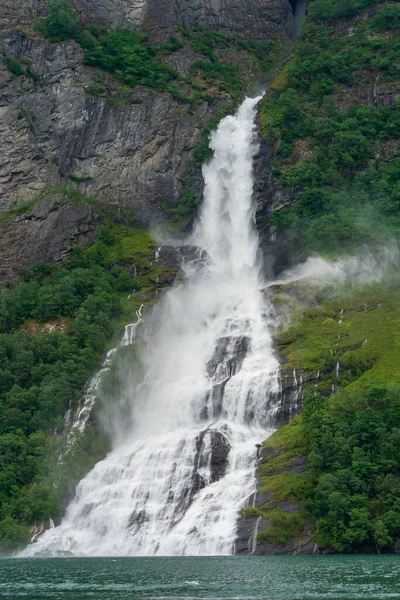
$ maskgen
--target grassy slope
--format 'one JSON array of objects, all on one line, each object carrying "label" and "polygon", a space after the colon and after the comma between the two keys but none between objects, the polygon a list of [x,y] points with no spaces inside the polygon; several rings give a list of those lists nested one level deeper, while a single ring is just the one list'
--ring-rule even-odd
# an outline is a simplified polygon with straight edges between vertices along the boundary
[{"label": "grassy slope", "polygon": [[[317,393],[327,397],[327,410],[335,412],[336,408],[358,399],[358,394],[377,386],[389,387],[400,383],[400,303],[399,284],[389,279],[378,284],[373,284],[351,291],[335,292],[335,297],[326,299],[313,308],[304,308],[301,313],[297,312],[291,325],[280,333],[276,341],[287,360],[284,369],[290,373],[294,369],[305,374],[314,374],[320,370],[320,378],[304,385],[309,394]],[[299,474],[293,474],[290,469],[297,458],[310,455],[311,440],[304,427],[301,415],[274,434],[264,444],[270,456],[260,467],[261,492],[272,492],[269,501],[260,508],[259,514],[271,521],[271,527],[260,533],[259,541],[271,541],[283,544],[298,536],[306,524],[315,519],[311,512],[303,509],[318,480],[309,471]],[[296,513],[284,512],[274,503],[289,502],[297,505]],[[331,397],[332,384],[339,386],[337,392]],[[336,363],[340,364],[339,377],[336,376]],[[321,545],[330,545],[325,536]]]},{"label": "grassy slope", "polygon": [[396,368],[400,359],[400,307],[398,286],[392,283],[389,287],[384,284],[373,285],[354,291],[333,300],[325,300],[315,308],[307,310],[278,337],[278,343],[285,352],[288,361],[283,368],[288,371],[298,368],[315,373],[319,370],[324,376],[325,383],[317,384],[317,391],[326,391],[326,384],[328,380],[330,385],[336,377],[335,368],[338,361],[340,366],[338,384],[353,389],[358,389],[363,386],[379,383],[400,383],[400,375]]}]

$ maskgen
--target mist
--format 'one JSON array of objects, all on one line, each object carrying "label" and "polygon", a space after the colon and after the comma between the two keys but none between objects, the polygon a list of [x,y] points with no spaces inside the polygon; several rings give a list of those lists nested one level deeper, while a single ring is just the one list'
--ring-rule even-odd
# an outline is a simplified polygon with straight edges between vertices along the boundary
[{"label": "mist", "polygon": [[381,247],[363,247],[356,255],[334,260],[330,260],[317,256],[310,257],[304,262],[283,272],[279,278],[268,283],[269,286],[286,284],[305,279],[316,282],[330,284],[346,284],[346,286],[359,286],[372,284],[380,281],[398,267],[400,260],[400,252],[398,244],[394,240]]}]

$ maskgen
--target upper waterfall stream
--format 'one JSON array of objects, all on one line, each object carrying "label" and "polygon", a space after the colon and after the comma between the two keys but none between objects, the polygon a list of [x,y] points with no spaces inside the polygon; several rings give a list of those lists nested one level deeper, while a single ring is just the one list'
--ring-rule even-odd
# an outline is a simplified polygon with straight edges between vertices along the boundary
[{"label": "upper waterfall stream", "polygon": [[247,98],[234,116],[224,118],[210,140],[214,158],[203,167],[205,185],[204,202],[196,225],[188,243],[198,248],[183,266],[185,277],[170,290],[156,309],[155,326],[141,357],[145,375],[130,392],[133,427],[115,442],[113,451],[82,480],[60,526],[49,530],[25,551],[24,556],[68,554],[93,556],[134,555],[212,555],[231,554],[234,550],[237,514],[255,488],[256,445],[268,436],[272,429],[274,412],[278,401],[278,363],[273,353],[271,331],[274,316],[262,292],[263,282],[254,220],[255,208],[252,198],[253,180],[253,158],[257,151],[254,117],[259,98]]}]

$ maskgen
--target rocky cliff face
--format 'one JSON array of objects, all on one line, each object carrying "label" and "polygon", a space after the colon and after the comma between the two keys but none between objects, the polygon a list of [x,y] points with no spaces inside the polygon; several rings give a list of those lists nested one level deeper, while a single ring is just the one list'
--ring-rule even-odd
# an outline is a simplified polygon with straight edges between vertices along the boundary
[{"label": "rocky cliff face", "polygon": [[[268,39],[270,35],[292,25],[292,9],[288,0],[191,0],[184,2],[177,0],[75,0],[74,2],[85,24],[100,23],[108,27],[120,27],[152,29],[184,23],[188,27],[205,25],[231,35],[235,35],[246,40],[252,39],[263,40]],[[33,21],[44,14],[46,7],[45,0],[6,0],[2,3],[1,28],[3,32],[31,26]]]},{"label": "rocky cliff face", "polygon": [[95,240],[98,218],[93,207],[89,205],[73,203],[66,197],[60,194],[47,197],[39,201],[30,209],[22,215],[13,216],[2,228],[0,240],[0,253],[1,257],[0,274],[0,291],[6,281],[15,281],[23,269],[31,267],[36,263],[46,264],[53,262],[59,263],[70,255],[71,249],[76,246],[83,247]]},{"label": "rocky cliff face", "polygon": [[[150,210],[166,201],[170,206],[176,204],[182,190],[181,182],[191,158],[191,151],[200,138],[201,127],[217,110],[218,101],[209,107],[205,102],[193,115],[188,114],[186,105],[180,104],[168,95],[155,93],[143,88],[135,90],[134,98],[135,104],[111,106],[102,98],[92,98],[84,90],[92,81],[96,71],[83,65],[83,52],[75,42],[49,44],[31,29],[33,21],[44,13],[46,3],[37,1],[32,3],[16,2],[5,6],[2,42],[3,50],[15,59],[29,58],[32,69],[39,77],[39,81],[10,73],[3,62],[0,74],[1,86],[2,126],[1,136],[3,140],[1,174],[2,194],[1,209],[5,209],[31,199],[55,185],[65,183],[70,175],[81,180],[79,186],[82,191],[107,202],[128,204],[142,211],[146,221]],[[189,27],[202,23],[246,39],[268,40],[273,33],[281,33],[292,24],[290,6],[286,0],[249,0],[244,3],[219,3],[189,2],[181,12],[176,2],[132,2],[103,0],[99,2],[80,0],[77,4],[85,24],[101,22],[108,26],[140,26],[150,31],[153,38],[160,39],[178,23],[183,22]],[[174,67],[185,73],[195,58],[195,52],[186,48],[174,61]]]},{"label": "rocky cliff face", "polygon": [[288,254],[290,243],[283,234],[277,235],[276,226],[266,226],[274,212],[291,203],[295,199],[287,191],[278,187],[273,176],[273,169],[274,149],[272,145],[260,136],[259,141],[259,151],[254,164],[254,175],[255,179],[254,192],[257,204],[256,223],[260,238],[260,246],[267,280],[273,278],[289,265]]},{"label": "rocky cliff face", "polygon": [[[6,0],[2,7],[0,26],[0,46],[4,53],[0,60],[0,214],[65,185],[73,186],[82,193],[102,203],[128,207],[134,211],[136,219],[145,226],[164,220],[169,209],[178,205],[186,184],[189,167],[193,166],[193,148],[200,141],[204,125],[217,115],[222,103],[231,100],[225,92],[217,93],[213,102],[204,102],[192,111],[166,93],[158,93],[142,87],[134,88],[133,103],[110,103],[106,97],[88,95],[87,90],[100,72],[85,65],[82,48],[76,42],[50,43],[33,27],[46,10],[46,0]],[[176,0],[76,0],[74,4],[80,15],[83,25],[101,23],[109,27],[139,27],[149,33],[152,43],[163,41],[182,23],[189,28],[204,25],[244,40],[265,42],[283,35],[293,27],[292,10],[288,0],[246,0],[242,2],[222,0],[191,0],[182,4]],[[191,65],[200,55],[187,44],[170,58],[171,65],[183,76],[187,76]],[[17,75],[7,68],[6,56],[15,60],[28,59],[34,76]],[[245,51],[239,51],[236,60],[246,65],[246,81],[250,81],[253,74]],[[106,86],[113,88],[117,85],[111,76],[102,74]],[[46,259],[57,260],[49,253]],[[10,221],[8,227],[14,227],[14,221]],[[30,262],[28,253],[24,262]]]},{"label": "rocky cliff face", "polygon": [[0,74],[2,114],[1,137],[3,141],[1,173],[1,208],[4,210],[30,200],[56,186],[71,183],[70,175],[82,193],[94,196],[97,200],[112,204],[128,205],[136,209],[143,222],[148,222],[153,214],[164,202],[171,206],[178,203],[182,187],[181,181],[191,159],[191,150],[200,137],[202,123],[212,112],[204,105],[196,117],[187,114],[187,106],[179,103],[166,94],[158,94],[143,88],[134,93],[136,104],[109,105],[104,97],[89,97],[84,90],[93,80],[94,70],[84,66],[82,49],[75,42],[47,45],[42,40],[29,38],[18,32],[11,32],[3,44],[6,52],[16,58],[30,56],[32,68],[40,76],[40,84],[24,76],[17,77],[3,66]]},{"label": "rocky cliff face", "polygon": [[148,30],[160,27],[172,27],[183,23],[186,27],[191,28],[201,25],[205,25],[226,34],[235,36],[245,40],[255,40],[264,41],[275,33],[279,33],[283,27],[290,27],[292,23],[291,10],[289,3],[281,0],[191,0],[187,3],[176,0],[101,0],[97,2],[93,0],[77,0],[77,6],[86,22],[99,21],[110,27],[122,26],[139,27]]}]

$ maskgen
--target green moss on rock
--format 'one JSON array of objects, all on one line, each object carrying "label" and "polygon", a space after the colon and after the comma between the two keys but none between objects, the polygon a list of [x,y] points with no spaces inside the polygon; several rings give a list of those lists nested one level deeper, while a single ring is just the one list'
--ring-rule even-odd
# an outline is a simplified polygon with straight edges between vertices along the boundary
[{"label": "green moss on rock", "polygon": [[258,543],[271,542],[282,545],[286,544],[290,541],[297,538],[301,533],[308,520],[308,516],[302,512],[296,512],[288,513],[279,508],[275,508],[265,512],[263,512],[263,517],[268,520],[269,524],[268,528],[258,533],[257,538]]}]

